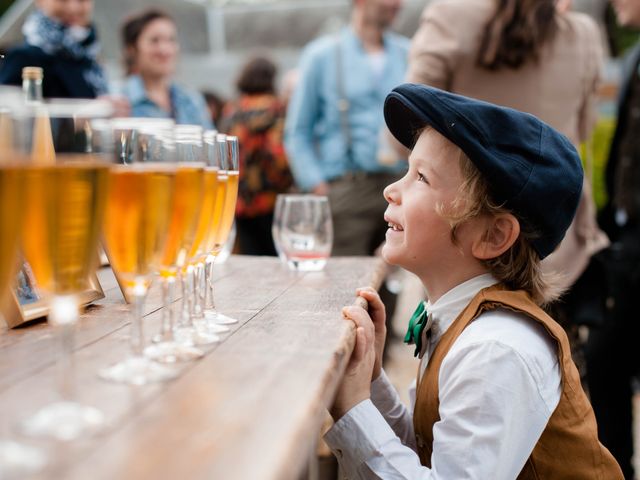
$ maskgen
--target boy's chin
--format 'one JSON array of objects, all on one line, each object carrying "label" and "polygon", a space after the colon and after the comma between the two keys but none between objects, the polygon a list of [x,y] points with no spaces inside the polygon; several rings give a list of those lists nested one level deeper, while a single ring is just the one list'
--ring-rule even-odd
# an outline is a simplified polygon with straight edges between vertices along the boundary
[{"label": "boy's chin", "polygon": [[381,250],[381,255],[384,261],[391,265],[402,266],[398,263],[400,259],[398,253],[394,248],[390,246],[385,242]]}]

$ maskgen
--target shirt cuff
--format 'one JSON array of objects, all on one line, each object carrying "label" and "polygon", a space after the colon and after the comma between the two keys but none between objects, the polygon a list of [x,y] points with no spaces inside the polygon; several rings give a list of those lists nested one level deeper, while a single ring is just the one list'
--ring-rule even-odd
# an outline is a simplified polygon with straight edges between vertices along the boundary
[{"label": "shirt cuff", "polygon": [[361,402],[352,408],[336,422],[330,430],[325,434],[324,439],[341,464],[345,466],[349,466],[348,470],[360,470],[361,466],[373,457],[380,456],[384,445],[397,439],[395,434],[371,400],[367,399]]}]

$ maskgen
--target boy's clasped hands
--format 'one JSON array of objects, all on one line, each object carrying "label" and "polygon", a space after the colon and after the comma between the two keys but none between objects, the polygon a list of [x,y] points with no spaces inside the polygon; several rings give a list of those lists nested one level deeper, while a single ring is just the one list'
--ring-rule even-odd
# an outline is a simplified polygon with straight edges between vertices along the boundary
[{"label": "boy's clasped hands", "polygon": [[335,422],[358,403],[370,398],[371,382],[379,377],[382,367],[382,356],[386,339],[385,308],[377,292],[370,287],[356,289],[356,294],[366,300],[369,306],[368,311],[357,305],[346,306],[341,310],[345,319],[354,323],[356,328],[356,342],[344,375],[330,412]]}]

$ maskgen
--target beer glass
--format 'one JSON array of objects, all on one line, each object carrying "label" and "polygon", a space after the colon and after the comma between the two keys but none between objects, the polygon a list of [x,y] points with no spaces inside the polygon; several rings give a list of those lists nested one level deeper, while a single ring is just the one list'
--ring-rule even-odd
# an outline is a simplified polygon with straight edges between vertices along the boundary
[{"label": "beer glass", "polygon": [[[25,206],[26,199],[23,194],[25,162],[15,156],[13,142],[14,128],[11,111],[2,107],[0,111],[0,303],[12,286],[17,266],[20,231],[22,223],[21,209]],[[10,440],[3,440],[0,434],[0,478],[16,478],[36,471],[44,465],[45,457],[39,450]],[[0,98],[0,105],[5,105],[5,98],[3,94]],[[0,432],[5,426],[0,424]]]},{"label": "beer glass", "polygon": [[107,159],[93,149],[91,121],[96,118],[107,117],[111,112],[110,103],[100,101],[60,101],[31,107],[26,115],[19,120],[20,126],[17,132],[19,145],[29,164],[25,172],[25,195],[27,199],[22,212],[24,223],[22,242],[23,252],[34,274],[37,286],[49,300],[48,323],[54,327],[60,337],[61,353],[59,362],[62,368],[59,389],[61,400],[46,406],[23,422],[23,431],[30,435],[69,440],[88,435],[98,430],[103,425],[103,414],[98,410],[75,401],[74,388],[70,373],[72,368],[73,332],[79,316],[79,294],[88,288],[88,282],[98,266],[97,252],[102,220],[105,208],[110,166]]},{"label": "beer glass", "polygon": [[207,244],[207,256],[205,260],[205,298],[207,302],[204,312],[208,324],[220,324],[224,325],[237,323],[237,319],[219,313],[215,307],[213,287],[213,266],[216,257],[223,247],[228,238],[235,214],[235,210],[238,191],[239,175],[239,147],[238,138],[234,136],[218,135],[217,139],[220,168],[218,177],[220,193],[223,201],[220,205],[222,209],[218,211],[219,215],[214,221]]},{"label": "beer glass", "polygon": [[112,155],[117,164],[111,169],[106,200],[106,209],[104,221],[104,243],[113,269],[117,273],[131,303],[131,353],[129,357],[99,372],[100,377],[109,381],[139,385],[171,379],[178,375],[175,370],[144,357],[145,337],[143,327],[144,303],[155,274],[160,271],[169,236],[176,181],[175,147],[173,143],[172,122],[155,119],[117,119],[109,123],[101,133],[104,138],[112,138]]}]

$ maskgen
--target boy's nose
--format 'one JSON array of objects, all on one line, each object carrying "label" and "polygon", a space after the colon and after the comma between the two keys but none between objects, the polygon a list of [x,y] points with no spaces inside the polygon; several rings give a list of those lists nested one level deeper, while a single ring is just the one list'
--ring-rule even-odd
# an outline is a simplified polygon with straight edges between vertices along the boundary
[{"label": "boy's nose", "polygon": [[385,199],[388,203],[397,203],[397,190],[394,188],[397,182],[391,184],[384,188],[383,195]]}]

